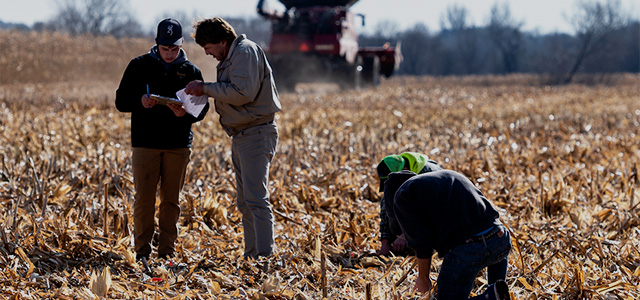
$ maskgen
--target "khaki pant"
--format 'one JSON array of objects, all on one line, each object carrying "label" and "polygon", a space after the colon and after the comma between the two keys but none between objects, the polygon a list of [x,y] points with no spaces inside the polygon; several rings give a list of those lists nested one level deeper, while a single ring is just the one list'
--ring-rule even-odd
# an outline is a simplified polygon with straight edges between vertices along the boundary
[{"label": "khaki pant", "polygon": [[278,140],[278,129],[275,121],[245,129],[232,137],[232,160],[236,174],[237,190],[237,196],[236,201],[238,210],[241,212],[244,235],[244,257],[268,256],[272,254],[275,246],[274,239],[274,218],[269,198],[268,184],[270,164],[275,154]]},{"label": "khaki pant", "polygon": [[135,190],[134,219],[135,250],[138,256],[149,256],[152,250],[151,243],[155,230],[155,208],[157,187],[160,182],[160,200],[158,219],[158,255],[161,256],[173,254],[178,233],[177,223],[180,215],[179,195],[184,183],[186,168],[190,159],[191,150],[187,148],[165,149],[157,149],[133,147],[133,169]]}]

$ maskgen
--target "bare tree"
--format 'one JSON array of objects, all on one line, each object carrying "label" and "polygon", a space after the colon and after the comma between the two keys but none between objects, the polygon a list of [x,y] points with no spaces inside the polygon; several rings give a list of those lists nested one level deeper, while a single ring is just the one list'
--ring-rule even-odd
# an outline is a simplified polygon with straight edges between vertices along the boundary
[{"label": "bare tree", "polygon": [[608,0],[604,3],[597,1],[578,1],[578,10],[571,20],[573,26],[576,31],[577,49],[575,56],[575,60],[563,81],[565,83],[570,83],[585,61],[588,58],[606,50],[613,44],[612,42],[617,38],[615,33],[625,26],[629,22],[627,17],[625,17],[622,11],[619,0]]},{"label": "bare tree", "polygon": [[469,23],[469,12],[467,8],[458,4],[454,4],[447,7],[446,14],[443,14],[440,21],[442,36],[444,41],[449,40],[451,58],[450,69],[449,71],[455,74],[471,74],[476,72],[478,67],[478,48],[479,40],[478,31]]},{"label": "bare tree", "polygon": [[104,35],[113,35],[117,37],[130,36],[142,36],[142,31],[140,25],[130,12],[130,10],[127,0],[62,0],[57,3],[57,12],[55,16],[49,23],[50,27],[54,28],[55,30],[67,32],[73,34],[90,34],[95,36]]},{"label": "bare tree", "polygon": [[514,72],[518,70],[518,59],[521,49],[522,38],[521,27],[523,26],[523,22],[516,20],[512,17],[508,3],[504,2],[501,6],[497,2],[492,6],[489,25],[487,27],[491,39],[498,48],[501,54],[505,70],[508,73]]},{"label": "bare tree", "polygon": [[402,32],[399,37],[402,42],[402,52],[404,59],[400,67],[399,73],[413,75],[440,74],[440,60],[436,58],[442,57],[441,44],[437,37],[435,38],[430,36],[428,29],[424,24],[418,22],[414,27]]},{"label": "bare tree", "polygon": [[445,14],[441,16],[440,25],[442,30],[449,30],[456,31],[463,30],[468,28],[467,22],[469,13],[467,8],[463,6],[457,4],[453,4],[448,6]]},{"label": "bare tree", "polygon": [[527,59],[530,63],[530,71],[540,74],[540,82],[544,84],[557,84],[561,82],[570,66],[571,58],[570,49],[574,39],[571,35],[563,33],[554,33],[535,37],[535,45],[529,50]]}]

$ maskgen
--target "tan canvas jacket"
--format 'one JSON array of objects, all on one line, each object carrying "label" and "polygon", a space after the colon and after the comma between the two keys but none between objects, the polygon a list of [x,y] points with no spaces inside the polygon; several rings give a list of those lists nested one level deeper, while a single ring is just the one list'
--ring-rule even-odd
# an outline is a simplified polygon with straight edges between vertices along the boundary
[{"label": "tan canvas jacket", "polygon": [[281,110],[281,105],[272,74],[272,70],[263,51],[257,44],[250,40],[243,34],[234,40],[227,56],[217,67],[217,82],[204,84],[204,93],[214,98],[215,107],[220,116],[220,123],[230,137],[243,130],[254,126],[272,121],[275,113]]}]

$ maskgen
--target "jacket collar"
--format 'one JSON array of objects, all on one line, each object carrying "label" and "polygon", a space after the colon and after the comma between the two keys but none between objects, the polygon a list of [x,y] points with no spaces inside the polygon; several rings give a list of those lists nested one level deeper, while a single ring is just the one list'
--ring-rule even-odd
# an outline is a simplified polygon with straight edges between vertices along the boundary
[{"label": "jacket collar", "polygon": [[231,59],[234,53],[235,49],[238,45],[240,43],[247,38],[245,34],[242,34],[236,38],[232,43],[229,50],[227,55],[223,61],[219,63],[217,67],[218,69],[227,67],[231,63]]}]

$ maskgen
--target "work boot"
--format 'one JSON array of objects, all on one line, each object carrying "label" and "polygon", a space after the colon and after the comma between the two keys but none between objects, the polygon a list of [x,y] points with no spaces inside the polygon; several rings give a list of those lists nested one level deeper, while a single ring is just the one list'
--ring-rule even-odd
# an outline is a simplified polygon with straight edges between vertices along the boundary
[{"label": "work boot", "polygon": [[147,255],[137,255],[136,260],[137,261],[142,264],[143,270],[143,272],[149,276],[153,277],[153,273],[148,263],[149,256]]}]

